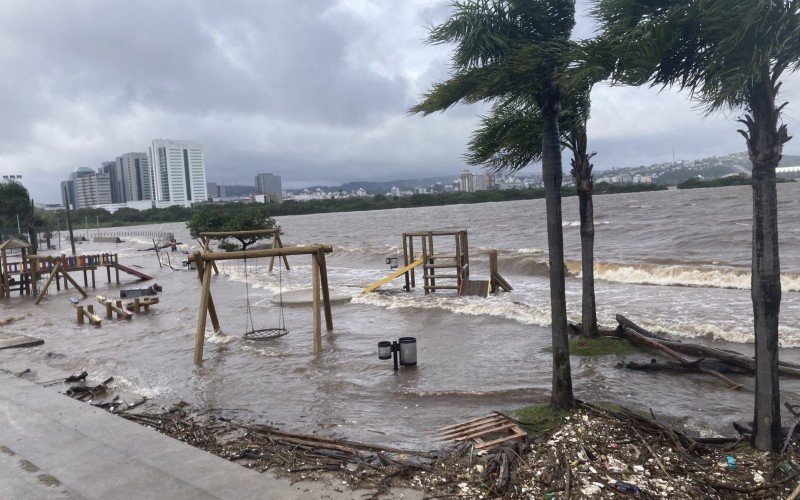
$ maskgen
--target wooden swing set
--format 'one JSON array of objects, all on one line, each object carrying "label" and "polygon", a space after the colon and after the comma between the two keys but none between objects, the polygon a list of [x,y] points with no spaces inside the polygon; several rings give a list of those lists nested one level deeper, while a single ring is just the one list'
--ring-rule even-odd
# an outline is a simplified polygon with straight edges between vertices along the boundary
[{"label": "wooden swing set", "polygon": [[[211,284],[212,267],[216,261],[245,259],[252,259],[270,257],[270,272],[275,258],[282,258],[288,271],[289,266],[287,257],[291,255],[310,255],[312,271],[312,316],[313,348],[315,355],[322,352],[320,304],[324,310],[327,331],[333,331],[333,324],[325,255],[332,252],[332,247],[328,245],[315,245],[295,247],[285,247],[281,245],[270,249],[262,249],[227,252],[194,252],[188,260],[195,263],[202,284],[195,343],[194,361],[197,366],[202,364],[207,317],[210,317],[214,332],[220,332],[220,325],[210,288]],[[277,235],[276,230],[203,233],[204,248],[207,248],[207,237],[225,237],[245,234],[270,233]]]}]

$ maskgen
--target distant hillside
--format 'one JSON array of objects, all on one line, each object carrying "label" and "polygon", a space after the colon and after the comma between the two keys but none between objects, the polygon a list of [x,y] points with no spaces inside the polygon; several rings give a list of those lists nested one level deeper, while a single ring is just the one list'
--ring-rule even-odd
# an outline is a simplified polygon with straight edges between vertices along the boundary
[{"label": "distant hillside", "polygon": [[[620,168],[598,172],[594,175],[599,179],[608,176],[633,175],[653,176],[653,182],[663,185],[677,185],[690,179],[717,179],[727,175],[736,174],[749,176],[752,168],[750,160],[746,153],[737,153],[728,155],[705,158],[701,160],[668,162],[636,167]],[[793,166],[800,165],[800,155],[785,155],[781,163],[782,166]]]},{"label": "distant hillside", "polygon": [[[446,176],[385,181],[354,181],[345,183],[340,186],[311,186],[307,188],[312,191],[319,188],[327,192],[341,191],[348,192],[362,188],[369,194],[381,194],[390,191],[392,187],[396,187],[402,190],[409,190],[419,186],[431,186],[437,183],[448,184],[452,184],[453,180],[457,178],[457,174]],[[303,190],[290,190],[296,193]]]}]

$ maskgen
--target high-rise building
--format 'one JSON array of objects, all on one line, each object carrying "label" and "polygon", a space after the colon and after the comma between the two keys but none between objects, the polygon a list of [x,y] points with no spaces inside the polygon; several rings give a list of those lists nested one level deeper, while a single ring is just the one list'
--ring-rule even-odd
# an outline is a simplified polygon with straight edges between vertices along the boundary
[{"label": "high-rise building", "polygon": [[66,180],[60,182],[60,187],[62,202],[62,206],[72,209],[76,208],[75,191],[75,184],[73,180]]},{"label": "high-rise building", "polygon": [[153,140],[149,151],[149,161],[152,173],[154,200],[159,206],[178,205],[188,206],[193,203],[206,201],[207,197],[204,158],[202,145],[196,141],[172,140],[164,140],[159,139]]},{"label": "high-rise building", "polygon": [[218,184],[215,182],[206,182],[207,191],[207,195],[209,199],[218,198],[220,197],[220,192]]},{"label": "high-rise building", "polygon": [[460,175],[459,180],[459,190],[462,192],[474,192],[476,187],[475,184],[475,178],[473,174],[468,170],[464,170]]},{"label": "high-rise building", "polygon": [[77,208],[88,208],[95,205],[112,204],[112,197],[111,174],[103,172],[98,172],[78,177],[75,184],[76,188],[76,196]]},{"label": "high-rise building", "polygon": [[271,174],[258,174],[255,178],[256,193],[268,195],[270,201],[278,203],[282,202],[282,194],[281,177],[270,173]]},{"label": "high-rise building", "polygon": [[148,200],[152,199],[152,187],[150,166],[147,153],[139,153],[133,152],[121,155],[116,158],[116,170],[120,178],[120,187],[123,197],[120,203],[131,201],[135,201]]},{"label": "high-rise building", "polygon": [[126,202],[122,180],[122,174],[115,161],[109,161],[107,162],[102,162],[101,167],[97,172],[108,174],[110,181],[111,195],[112,203],[124,203]]},{"label": "high-rise building", "polygon": [[[96,172],[89,167],[79,167],[74,172],[70,173],[67,180],[62,183],[62,201],[70,203],[72,209],[80,208],[78,205],[77,186],[77,182],[80,177],[92,175]],[[68,189],[66,199],[64,199],[63,190],[64,186]]]}]

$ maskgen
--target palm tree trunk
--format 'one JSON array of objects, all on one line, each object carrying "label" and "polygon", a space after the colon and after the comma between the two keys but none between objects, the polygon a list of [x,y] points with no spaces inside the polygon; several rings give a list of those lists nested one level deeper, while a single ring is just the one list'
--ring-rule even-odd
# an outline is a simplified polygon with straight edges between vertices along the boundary
[{"label": "palm tree trunk", "polygon": [[558,409],[569,409],[574,403],[571,377],[566,310],[561,199],[562,169],[559,137],[557,100],[553,99],[541,106],[543,118],[542,155],[542,176],[545,189],[550,281],[551,313],[552,321],[551,330],[552,336],[553,370],[551,406]]},{"label": "palm tree trunk", "polygon": [[748,128],[748,150],[753,165],[752,176],[753,200],[752,259],[751,293],[754,315],[755,347],[755,392],[753,445],[760,450],[778,451],[781,443],[780,396],[778,362],[778,327],[781,297],[780,266],[778,242],[776,168],[780,162],[783,143],[789,139],[784,126],[778,127],[779,112],[775,107],[775,97],[777,89],[768,76],[751,88],[749,108],[752,116],[743,119]]},{"label": "palm tree trunk", "polygon": [[582,264],[582,328],[583,334],[590,338],[596,338],[598,334],[596,311],[593,262],[593,251],[595,231],[593,220],[593,203],[591,191],[587,191],[578,186]]}]

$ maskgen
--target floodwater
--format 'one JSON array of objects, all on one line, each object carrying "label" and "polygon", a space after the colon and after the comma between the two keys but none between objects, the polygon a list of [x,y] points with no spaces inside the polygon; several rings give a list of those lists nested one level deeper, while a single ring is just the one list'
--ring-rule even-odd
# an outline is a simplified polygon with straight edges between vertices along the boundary
[{"label": "floodwater", "polygon": [[[160,303],[150,315],[135,316],[131,322],[104,320],[102,327],[76,326],[68,292],[52,293],[36,307],[32,299],[16,297],[0,306],[0,317],[28,315],[27,319],[1,327],[3,331],[43,337],[45,345],[30,349],[0,351],[0,364],[43,363],[66,373],[87,370],[97,380],[113,375],[120,386],[168,404],[180,400],[237,418],[272,422],[289,430],[319,433],[393,445],[432,447],[432,430],[455,421],[546,400],[551,383],[550,337],[544,200],[280,217],[285,245],[324,243],[335,247],[327,259],[332,292],[353,296],[351,303],[333,306],[335,332],[323,335],[323,354],[313,356],[310,307],[284,308],[289,335],[269,342],[243,341],[248,288],[256,328],[278,327],[280,311],[271,299],[281,291],[309,289],[311,281],[310,257],[290,257],[291,271],[267,273],[267,259],[220,263],[221,275],[213,277],[212,292],[225,335],[209,334],[202,368],[195,367],[192,359],[200,289],[196,273],[180,270],[181,253],[169,254],[177,271],[159,267],[147,238],[128,238],[121,244],[83,243],[77,247],[81,255],[114,250],[125,265],[139,266],[164,287]],[[752,354],[752,313],[749,288],[751,193],[747,186],[716,189],[609,195],[595,197],[598,317],[602,325],[614,326],[618,312],[646,327]],[[748,421],[752,417],[753,379],[743,378],[744,390],[732,392],[711,376],[637,373],[614,367],[620,357],[571,358],[576,397],[646,407],[700,432],[724,432],[732,420]],[[425,296],[420,286],[410,293],[403,291],[401,278],[369,296],[360,296],[360,289],[390,272],[383,260],[401,249],[403,230],[468,229],[472,278],[488,277],[487,249],[499,249],[501,273],[515,290],[488,298],[459,298],[448,292]],[[783,289],[780,330],[782,358],[797,361],[800,337],[800,183],[778,185]],[[577,321],[580,315],[579,237],[577,198],[564,199],[569,317]],[[394,372],[390,362],[377,359],[377,341],[417,336],[419,366]],[[174,232],[186,252],[195,244],[182,223],[121,228],[117,231],[165,231]],[[800,380],[783,379],[784,400],[800,401]],[[117,295],[119,290],[99,273],[96,294]],[[122,287],[139,287],[131,278]]]}]

